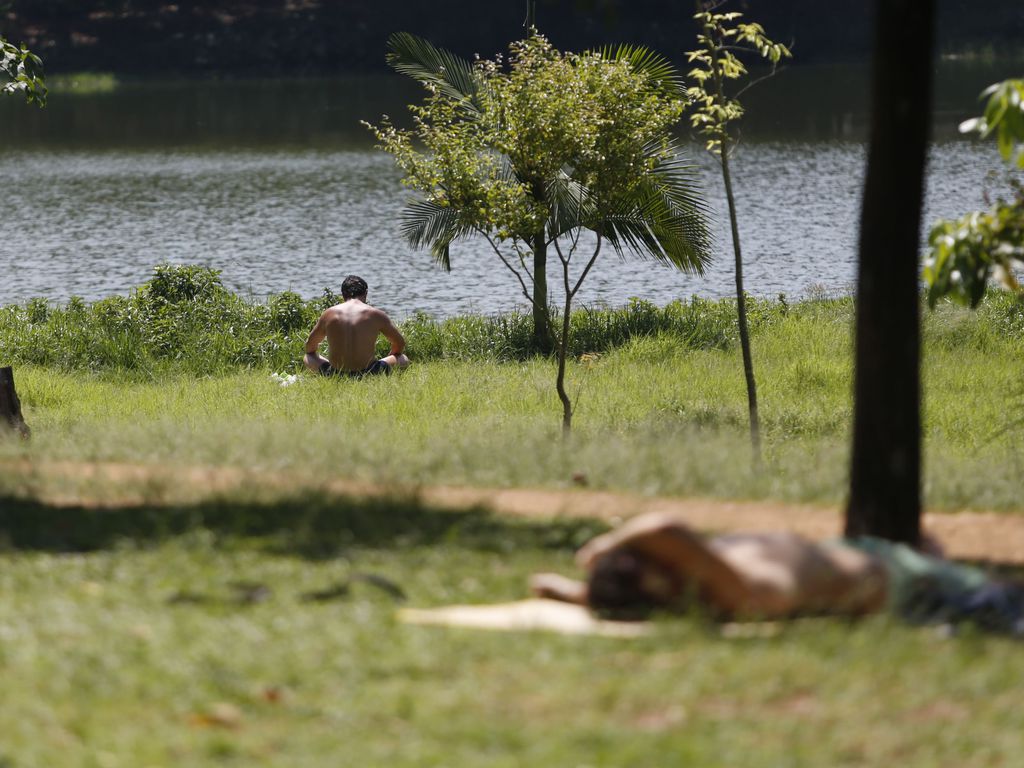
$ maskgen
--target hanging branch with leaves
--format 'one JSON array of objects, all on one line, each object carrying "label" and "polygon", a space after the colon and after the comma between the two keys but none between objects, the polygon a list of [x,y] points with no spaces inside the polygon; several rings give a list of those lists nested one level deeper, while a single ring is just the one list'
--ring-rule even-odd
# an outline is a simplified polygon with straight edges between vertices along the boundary
[{"label": "hanging branch with leaves", "polygon": [[42,60],[23,45],[17,46],[0,37],[0,94],[22,94],[28,103],[35,103],[41,107],[45,105],[47,93],[43,72]]},{"label": "hanging branch with leaves", "polygon": [[[925,260],[924,277],[928,285],[928,301],[932,309],[943,296],[973,308],[983,300],[991,279],[1006,289],[1024,296],[1024,289],[1015,271],[1024,269],[1024,183],[1008,169],[1009,196],[998,198],[989,210],[971,212],[958,219],[940,221],[932,228],[929,238],[929,253]],[[977,133],[983,138],[995,136],[1000,155],[1010,168],[1024,169],[1024,79],[1011,79],[990,86],[980,96],[988,99],[983,115],[960,123],[960,132]]]}]

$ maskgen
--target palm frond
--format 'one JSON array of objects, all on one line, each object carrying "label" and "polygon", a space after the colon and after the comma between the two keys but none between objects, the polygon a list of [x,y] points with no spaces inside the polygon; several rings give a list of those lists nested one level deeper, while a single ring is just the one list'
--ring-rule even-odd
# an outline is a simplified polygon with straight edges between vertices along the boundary
[{"label": "palm frond", "polygon": [[602,232],[621,259],[629,252],[641,258],[650,256],[661,262],[671,264],[689,274],[703,275],[710,263],[710,255],[706,248],[698,247],[692,238],[694,227],[692,222],[658,216],[655,211],[656,205],[609,216],[606,220]]},{"label": "palm frond", "polygon": [[478,108],[477,98],[481,85],[481,80],[471,63],[410,33],[400,32],[390,36],[387,43],[388,49],[386,60],[393,69],[426,85],[433,85],[443,94],[456,100],[461,100],[474,109]]},{"label": "palm frond", "polygon": [[408,203],[401,216],[401,232],[413,248],[429,247],[431,253],[437,263],[446,271],[451,271],[450,254],[450,244],[456,240],[472,233],[472,228],[462,221],[457,211],[449,206],[442,206],[431,200],[413,200]]},{"label": "palm frond", "polygon": [[556,238],[580,227],[592,228],[596,214],[596,209],[589,191],[583,184],[572,178],[568,172],[563,170],[547,183],[545,195],[550,205],[550,214],[547,224],[547,230],[550,237]]},{"label": "palm frond", "polygon": [[501,154],[497,174],[500,181],[507,183],[522,183],[510,158],[506,154]]},{"label": "palm frond", "polygon": [[712,241],[708,224],[710,212],[701,195],[697,168],[689,162],[673,142],[666,147],[661,141],[653,141],[644,148],[645,156],[657,159],[654,167],[640,182],[602,208],[601,215],[584,225],[594,229],[596,224],[620,258],[625,258],[628,252],[641,259],[650,258],[673,265],[688,273],[703,274],[709,263]]},{"label": "palm frond", "polygon": [[707,222],[709,213],[697,192],[696,180],[691,167],[677,154],[658,165],[650,176],[618,202],[603,223],[605,237],[620,257],[624,257],[627,250],[640,258],[652,257],[689,273],[702,275],[710,262],[711,240]]},{"label": "palm frond", "polygon": [[659,83],[667,95],[676,98],[682,98],[684,91],[684,81],[678,70],[667,58],[645,46],[627,45],[623,44],[617,47],[605,46],[598,51],[603,58],[614,61],[628,61],[635,72],[643,74],[653,83]]},{"label": "palm frond", "polygon": [[658,186],[676,213],[681,214],[687,211],[694,211],[705,219],[710,218],[710,210],[701,193],[699,168],[680,152],[674,141],[669,145],[660,162],[655,165],[651,172],[651,178]]}]

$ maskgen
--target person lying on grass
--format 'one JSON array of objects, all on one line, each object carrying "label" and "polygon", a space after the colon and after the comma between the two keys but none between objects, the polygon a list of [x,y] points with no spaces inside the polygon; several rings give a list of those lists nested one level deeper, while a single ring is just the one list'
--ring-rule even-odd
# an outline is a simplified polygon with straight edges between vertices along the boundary
[{"label": "person lying on grass", "polygon": [[576,561],[589,573],[585,583],[556,574],[537,574],[531,578],[531,589],[536,595],[584,605],[611,618],[642,618],[656,610],[684,610],[694,604],[720,620],[770,620],[821,614],[857,616],[889,609],[910,622],[973,622],[986,629],[1024,637],[1024,589],[1020,585],[993,581],[982,570],[929,555],[900,544],[872,538],[816,543],[790,533],[754,533],[703,537],[670,515],[652,513],[634,518],[618,529],[595,538],[580,549]]},{"label": "person lying on grass", "polygon": [[[307,368],[324,376],[362,377],[366,375],[389,375],[394,368],[405,369],[410,363],[404,352],[406,342],[386,313],[366,303],[368,291],[367,283],[359,276],[347,276],[341,285],[343,303],[331,307],[324,311],[306,340],[304,362]],[[379,334],[383,335],[391,344],[390,354],[380,359],[375,358],[376,341]],[[328,358],[322,357],[317,350],[326,337],[328,344]]]}]

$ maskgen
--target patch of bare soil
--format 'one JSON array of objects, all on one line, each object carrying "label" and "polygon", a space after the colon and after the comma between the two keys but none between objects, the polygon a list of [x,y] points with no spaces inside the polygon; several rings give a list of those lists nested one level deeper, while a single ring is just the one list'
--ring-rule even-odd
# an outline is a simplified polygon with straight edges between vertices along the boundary
[{"label": "patch of bare soil", "polygon": [[[3,487],[21,496],[56,505],[100,507],[194,503],[205,499],[240,494],[266,494],[289,495],[299,492],[319,492],[341,499],[392,498],[416,501],[431,508],[453,510],[484,508],[499,514],[532,518],[583,517],[596,518],[614,524],[637,514],[654,511],[674,514],[699,530],[719,532],[789,530],[817,540],[840,536],[842,528],[842,512],[836,507],[764,501],[729,501],[701,498],[648,497],[635,494],[579,489],[513,489],[437,486],[386,486],[339,480],[324,481],[300,474],[220,467],[17,460],[0,462]],[[957,559],[1024,565],[1024,515],[977,511],[925,513],[924,528],[940,542],[948,556]]]}]

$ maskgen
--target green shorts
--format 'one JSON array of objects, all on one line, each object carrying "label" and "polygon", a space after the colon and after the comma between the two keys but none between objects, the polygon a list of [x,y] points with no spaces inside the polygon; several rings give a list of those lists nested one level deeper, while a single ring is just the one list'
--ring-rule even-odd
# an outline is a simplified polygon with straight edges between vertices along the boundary
[{"label": "green shorts", "polygon": [[892,612],[911,621],[943,620],[972,593],[988,585],[991,581],[984,571],[977,568],[926,555],[906,545],[871,537],[861,537],[854,539],[843,539],[842,544],[866,553],[884,565],[888,578],[887,603]]}]

